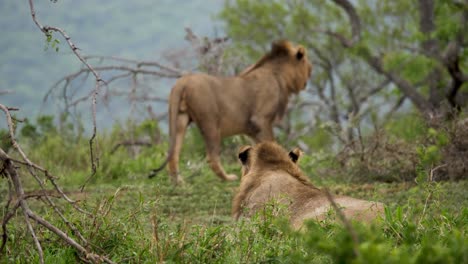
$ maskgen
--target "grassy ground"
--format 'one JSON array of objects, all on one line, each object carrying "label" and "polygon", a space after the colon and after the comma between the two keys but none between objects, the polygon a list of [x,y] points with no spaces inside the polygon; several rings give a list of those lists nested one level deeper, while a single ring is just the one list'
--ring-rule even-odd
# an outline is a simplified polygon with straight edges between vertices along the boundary
[{"label": "grassy ground", "polygon": [[[197,143],[189,136],[181,165],[181,171],[186,182],[185,186],[173,188],[165,171],[151,180],[145,176],[164,157],[165,147],[143,149],[137,157],[122,149],[110,155],[111,139],[101,139],[99,172],[82,192],[77,191],[89,174],[87,147],[77,148],[51,137],[28,151],[31,159],[50,169],[53,175],[59,176],[58,181],[72,198],[80,200],[80,206],[93,213],[92,217],[85,216],[72,209],[69,205],[63,204],[66,217],[71,220],[90,242],[87,248],[107,256],[119,263],[352,263],[468,263],[468,181],[417,184],[413,182],[391,183],[349,183],[346,178],[329,178],[306,171],[316,186],[327,187],[334,193],[383,202],[387,205],[386,214],[380,222],[372,226],[353,225],[359,241],[354,241],[349,231],[339,223],[326,221],[318,225],[312,222],[304,233],[296,233],[289,230],[283,209],[273,206],[268,208],[253,220],[236,222],[230,218],[231,200],[239,182],[222,182],[209,170]],[[6,253],[2,255],[0,263],[35,263],[39,261],[31,237],[27,232],[20,213],[8,225],[9,232]],[[55,236],[40,228],[38,233],[44,249],[47,263],[72,263],[81,261],[74,249],[66,245]],[[65,228],[52,210],[44,206],[40,201],[30,200],[31,208],[59,227]],[[230,156],[225,156],[225,166],[228,171],[239,173],[239,165]],[[34,182],[23,178],[27,191],[35,191]],[[7,196],[7,183],[3,179],[0,186],[1,197]],[[305,158],[300,165],[305,168],[310,168],[307,163],[310,159]]]}]

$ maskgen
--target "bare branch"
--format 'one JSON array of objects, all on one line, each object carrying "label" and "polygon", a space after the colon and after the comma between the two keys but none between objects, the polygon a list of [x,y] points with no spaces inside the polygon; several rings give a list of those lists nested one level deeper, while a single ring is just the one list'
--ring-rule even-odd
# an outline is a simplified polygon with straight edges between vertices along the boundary
[{"label": "bare branch", "polygon": [[[377,72],[385,76],[399,87],[402,92],[406,95],[421,112],[426,114],[429,118],[433,117],[434,110],[430,103],[425,99],[423,95],[419,93],[413,85],[406,80],[401,78],[396,74],[385,70],[383,66],[382,59],[377,56],[370,55],[370,53],[362,56],[372,68]],[[325,31],[322,33],[325,33],[340,40],[344,47],[349,48],[353,46],[360,38],[360,32],[361,30],[359,17],[353,5],[347,0],[331,0],[346,12],[349,18],[352,30],[353,37],[352,40],[347,39],[339,34],[334,32]],[[425,25],[429,29],[431,25],[429,22],[433,20],[425,21],[420,22]]]},{"label": "bare branch", "polygon": [[104,83],[97,71],[88,63],[80,53],[77,48],[75,44],[71,40],[71,38],[67,35],[63,29],[57,27],[47,26],[43,26],[37,19],[35,10],[33,0],[29,0],[30,12],[33,20],[37,27],[44,33],[46,37],[50,37],[52,32],[57,32],[64,38],[74,54],[86,67],[94,75],[95,79],[95,86],[94,91],[92,95],[92,105],[93,129],[93,133],[89,141],[91,152],[92,175],[95,174],[96,166],[96,162],[94,159],[92,150],[95,137],[96,137],[96,124],[97,126],[96,117],[96,98],[99,92],[99,89],[102,83]]},{"label": "bare branch", "polygon": [[[0,247],[0,254],[4,253],[3,252],[8,238],[7,225],[9,221],[15,214],[20,205],[17,203],[10,211],[10,205],[13,199],[13,193],[11,179],[5,175],[7,177],[8,185],[8,199],[6,204],[5,205],[4,209],[5,215],[2,221],[2,232],[3,230],[2,239],[2,243]],[[1,174],[4,174],[3,170]]]},{"label": "bare branch", "polygon": [[361,24],[360,19],[353,5],[347,0],[331,0],[346,12],[348,16],[351,25],[352,35],[350,39],[346,37],[339,33],[328,30],[319,29],[311,30],[319,33],[323,33],[335,38],[340,41],[343,46],[348,48],[351,47],[360,40],[361,36]]},{"label": "bare branch", "polygon": [[121,146],[150,146],[153,144],[149,141],[145,140],[125,140],[118,143],[114,146],[110,152],[112,154],[116,152]]},{"label": "bare branch", "polygon": [[168,65],[162,65],[162,64],[155,61],[142,61],[131,59],[124,58],[113,56],[105,56],[93,55],[91,56],[87,56],[84,58],[89,59],[98,59],[103,61],[106,60],[111,60],[128,63],[135,64],[137,68],[143,67],[146,66],[151,66],[159,68],[166,71],[172,72],[173,74],[177,74],[180,76],[188,73],[184,71],[183,70],[167,66]]},{"label": "bare branch", "polygon": [[392,108],[386,115],[384,119],[387,123],[389,121],[394,114],[403,104],[406,98],[404,95],[400,97]]},{"label": "bare branch", "polygon": [[28,217],[34,220],[54,233],[58,236],[63,240],[76,249],[82,254],[84,255],[86,259],[90,260],[95,263],[99,263],[103,261],[106,263],[114,263],[113,261],[104,256],[102,256],[92,253],[88,252],[85,248],[74,240],[61,230],[54,226],[44,219],[30,211],[28,213]]},{"label": "bare branch", "polygon": [[401,78],[394,73],[386,71],[383,66],[382,59],[374,56],[370,56],[366,58],[366,59],[370,66],[377,72],[385,76],[398,86],[401,91],[406,95],[421,112],[431,115],[433,111],[432,107],[428,101],[424,98],[422,94],[418,93],[417,91],[408,81]]},{"label": "bare branch", "polygon": [[[82,245],[78,243],[64,232],[34,213],[29,207],[26,199],[37,196],[45,199],[45,200],[61,218],[69,229],[87,245],[87,241],[73,224],[65,218],[58,207],[52,202],[41,181],[34,172],[34,170],[42,171],[60,194],[63,197],[68,199],[55,182],[48,172],[39,166],[31,162],[26,156],[14,138],[12,121],[8,108],[0,104],[0,109],[4,111],[7,121],[10,134],[10,140],[16,151],[20,153],[24,161],[19,164],[27,165],[27,169],[39,184],[43,192],[38,195],[25,194],[19,175],[14,165],[14,161],[0,147],[0,159],[3,163],[3,173],[7,178],[9,182],[9,199],[5,208],[6,210],[2,223],[3,234],[2,235],[3,239],[1,249],[4,248],[7,238],[6,236],[7,232],[6,226],[8,222],[18,209],[21,208],[27,228],[33,240],[39,255],[39,262],[44,264],[44,255],[41,244],[31,223],[31,219],[42,225],[57,235],[67,243],[76,249],[89,260],[95,263],[99,262],[114,263],[106,257],[88,252]],[[9,211],[9,206],[13,198],[17,201],[16,205]]]},{"label": "bare branch", "polygon": [[348,231],[353,241],[353,250],[356,257],[360,257],[359,244],[359,240],[356,232],[353,228],[350,222],[345,216],[339,207],[334,200],[333,197],[327,188],[325,188],[325,193],[328,200],[331,204],[340,219],[345,226],[345,227]]},{"label": "bare branch", "polygon": [[101,82],[102,80],[100,76],[87,62],[82,55],[78,52],[78,48],[76,46],[71,40],[71,38],[67,35],[63,29],[57,27],[47,26],[42,26],[40,22],[37,20],[36,13],[34,9],[34,5],[33,0],[29,0],[30,10],[31,15],[34,22],[39,29],[47,36],[51,35],[51,31],[56,32],[63,36],[68,44],[72,51],[81,62],[92,72],[95,77],[97,82]]},{"label": "bare branch", "polygon": [[[182,75],[183,74],[174,72],[172,73],[166,73],[159,71],[148,70],[143,68],[134,67],[130,67],[122,65],[111,65],[107,66],[98,66],[93,69],[99,72],[102,71],[123,71],[130,72],[134,74],[141,74],[152,75],[160,77],[171,78],[178,78],[182,76]],[[59,81],[59,82],[67,79],[72,79],[68,77],[70,76],[77,76],[83,73],[89,72],[93,72],[91,70],[87,68],[83,68],[77,72],[65,77],[60,80]]]},{"label": "bare branch", "polygon": [[20,182],[19,177],[11,161],[6,153],[0,148],[0,160],[2,160],[5,171],[6,174],[11,181],[14,187],[15,193],[18,200],[18,203],[22,209],[24,217],[28,230],[32,237],[35,245],[37,249],[39,256],[40,263],[44,264],[44,258],[43,251],[41,245],[31,224],[29,220],[28,213],[30,210],[28,205],[24,199],[24,191]]},{"label": "bare branch", "polygon": [[0,95],[11,94],[15,92],[11,90],[0,90]]},{"label": "bare branch", "polygon": [[383,81],[375,87],[371,89],[365,94],[363,95],[358,99],[360,103],[366,102],[368,98],[374,95],[382,90],[388,85],[390,84],[390,80],[388,79],[387,79]]}]

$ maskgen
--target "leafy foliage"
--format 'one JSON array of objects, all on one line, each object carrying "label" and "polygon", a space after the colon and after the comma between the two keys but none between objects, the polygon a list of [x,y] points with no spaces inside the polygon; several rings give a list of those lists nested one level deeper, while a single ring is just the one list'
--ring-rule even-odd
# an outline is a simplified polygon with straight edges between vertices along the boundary
[{"label": "leafy foliage", "polygon": [[[393,183],[352,184],[346,178],[334,177],[322,177],[319,173],[323,168],[338,170],[330,155],[325,153],[305,156],[300,165],[316,185],[328,187],[335,193],[384,202],[387,206],[385,214],[381,220],[369,226],[356,223],[352,226],[358,237],[357,244],[343,225],[326,219],[322,223],[310,222],[305,230],[294,232],[289,229],[285,209],[272,203],[253,218],[234,222],[230,216],[232,194],[239,183],[234,182],[224,183],[219,181],[203,161],[203,153],[198,153],[196,149],[201,147],[187,145],[182,156],[181,169],[187,184],[174,189],[166,175],[161,175],[149,181],[145,174],[165,156],[166,144],[140,147],[134,152],[130,146],[122,147],[111,154],[113,147],[124,138],[131,136],[146,136],[158,125],[149,121],[139,124],[129,123],[125,129],[117,126],[108,132],[100,134],[100,163],[99,172],[83,192],[76,191],[89,175],[88,141],[76,140],[78,131],[71,139],[60,133],[61,129],[47,126],[52,117],[42,117],[35,123],[29,123],[23,126],[36,133],[21,133],[20,139],[33,160],[52,167],[54,175],[63,176],[58,181],[72,198],[80,200],[80,206],[93,213],[91,217],[82,216],[66,203],[64,213],[90,241],[90,247],[117,262],[136,263],[149,262],[196,263],[306,263],[462,263],[468,261],[468,243],[466,234],[468,226],[467,182]],[[37,262],[37,253],[30,247],[31,239],[24,225],[12,222],[8,226],[7,254],[2,263]],[[76,252],[52,236],[46,231],[38,233],[44,246],[46,261],[64,263],[76,262]],[[31,205],[43,212],[46,219],[61,227],[54,212],[31,200]],[[435,144],[444,143],[446,136],[430,130],[429,137]],[[200,144],[194,130],[188,133],[188,141],[194,144]],[[239,165],[232,161],[226,167],[233,172],[239,172]],[[6,194],[6,181],[1,182],[0,193]],[[28,140],[30,135],[39,136],[43,141]]]},{"label": "leafy foliage", "polygon": [[[232,0],[227,2],[219,17],[225,24],[225,30],[233,39],[238,48],[250,57],[255,58],[268,47],[269,43],[277,39],[286,38],[305,45],[309,49],[314,68],[310,89],[307,95],[302,95],[306,102],[306,106],[301,106],[303,123],[317,127],[325,122],[332,122],[331,126],[341,142],[350,143],[362,134],[360,131],[369,127],[382,127],[399,108],[406,112],[410,108],[403,101],[408,100],[428,119],[436,119],[444,115],[450,116],[462,110],[467,104],[464,93],[460,92],[466,85],[464,78],[459,77],[467,71],[464,33],[468,27],[466,16],[466,4],[444,1],[409,2],[405,1],[381,1],[369,3],[369,1],[351,1],[359,21],[351,21],[347,12],[334,1],[264,1]],[[353,40],[351,45],[343,39]],[[356,22],[359,26],[352,27]],[[314,134],[315,129],[309,131]]]},{"label": "leafy foliage", "polygon": [[[181,161],[181,170],[187,185],[175,188],[163,173],[150,181],[146,177],[148,172],[159,165],[166,155],[168,139],[160,133],[160,124],[150,119],[140,123],[130,120],[98,134],[98,170],[82,192],[77,191],[90,175],[89,142],[82,125],[65,115],[58,118],[58,127],[53,116],[39,116],[35,121],[27,120],[17,130],[19,141],[31,159],[49,169],[68,194],[93,215],[87,217],[79,214],[67,203],[63,212],[91,242],[87,246],[117,262],[128,263],[188,263],[468,263],[468,184],[466,180],[468,123],[462,118],[451,123],[428,124],[419,115],[395,113],[400,99],[406,94],[394,83],[387,80],[388,75],[377,74],[365,60],[381,55],[383,70],[399,76],[412,85],[426,99],[435,93],[426,81],[443,66],[437,56],[416,52],[427,40],[434,39],[444,48],[465,29],[459,19],[465,7],[454,1],[437,1],[435,7],[435,30],[429,35],[420,33],[417,3],[408,1],[355,1],[363,26],[361,41],[345,51],[335,38],[325,37],[324,29],[346,36],[349,30],[348,16],[331,1],[237,0],[227,2],[219,17],[226,22],[226,30],[238,48],[228,51],[227,57],[247,56],[253,60],[267,49],[272,39],[287,38],[305,44],[309,49],[315,65],[312,87],[307,95],[297,100],[298,108],[292,110],[278,137],[284,144],[305,146],[309,151],[299,164],[316,185],[328,187],[335,193],[384,202],[387,206],[383,218],[372,225],[352,224],[356,237],[342,224],[329,221],[311,222],[300,232],[290,231],[285,210],[273,203],[252,218],[235,222],[230,218],[231,199],[238,182],[222,183],[215,177],[204,161],[204,149],[198,129],[188,131]],[[1,263],[38,263],[37,253],[31,248],[32,240],[24,223],[12,221],[8,225],[8,242]],[[105,39],[105,51],[117,55],[129,53],[107,44],[122,42],[121,37],[125,36],[124,46],[132,46],[132,41],[154,45],[155,40],[147,35],[147,26],[156,29],[161,25],[137,20],[131,22],[132,28]],[[44,246],[46,262],[71,263],[80,261],[74,249],[62,243],[44,229],[39,229],[38,236]],[[223,141],[224,160],[227,171],[238,173],[239,169],[235,155],[238,146],[247,141],[242,136]],[[30,200],[30,205],[59,227],[63,227],[55,212],[39,201]],[[96,23],[75,12],[68,19],[75,20],[89,29],[99,23],[106,32],[112,32],[98,14]],[[115,13],[115,18],[123,17],[128,12],[142,16],[149,6],[133,4]],[[46,38],[46,47],[57,57],[61,43],[51,35]],[[24,68],[23,79],[42,80],[39,71]],[[10,42],[14,37],[7,37],[9,56],[18,57],[22,50]],[[101,39],[88,30],[72,27],[68,28],[73,35],[81,31],[87,38]],[[468,68],[466,50],[458,54],[462,71]],[[450,80],[444,71],[436,86],[443,89]],[[29,94],[31,89],[26,85],[14,85],[21,94]],[[1,3],[2,10],[17,10],[17,4]],[[90,12],[108,12],[107,7],[92,5]],[[8,183],[2,180],[0,193],[7,198]],[[26,194],[34,195],[33,185],[25,181]],[[440,179],[455,179],[459,182],[433,182]],[[57,69],[69,62],[52,63]],[[146,144],[136,145],[131,142],[142,139]],[[170,19],[178,19],[163,13],[160,17]],[[0,139],[8,139],[7,133],[1,132]],[[19,60],[20,67],[31,62]],[[136,49],[146,56],[148,50]],[[51,66],[49,61],[40,65],[44,67]],[[133,144],[121,144],[126,140]]]}]

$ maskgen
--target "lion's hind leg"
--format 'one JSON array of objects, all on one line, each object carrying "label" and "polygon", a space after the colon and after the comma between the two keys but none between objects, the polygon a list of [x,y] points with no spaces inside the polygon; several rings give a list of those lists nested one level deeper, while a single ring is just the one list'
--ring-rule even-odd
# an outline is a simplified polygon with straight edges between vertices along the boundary
[{"label": "lion's hind leg", "polygon": [[200,128],[202,132],[205,142],[208,159],[209,164],[211,168],[216,175],[223,180],[228,181],[233,181],[239,178],[234,174],[226,174],[221,164],[220,159],[220,150],[221,136],[218,128],[214,126],[209,126],[211,127],[206,127]]},{"label": "lion's hind leg", "polygon": [[178,185],[183,183],[183,180],[179,173],[179,169],[178,167],[181,149],[182,149],[182,145],[187,128],[190,122],[189,114],[185,113],[178,113],[176,120],[176,128],[175,135],[176,139],[175,141],[174,150],[172,154],[169,158],[169,172],[172,180],[174,184]]}]

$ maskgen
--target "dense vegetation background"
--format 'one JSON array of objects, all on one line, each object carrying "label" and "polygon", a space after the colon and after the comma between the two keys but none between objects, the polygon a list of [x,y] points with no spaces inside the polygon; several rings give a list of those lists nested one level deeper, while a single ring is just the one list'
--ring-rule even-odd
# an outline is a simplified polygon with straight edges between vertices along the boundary
[{"label": "dense vegetation background", "polygon": [[[3,168],[0,190],[2,212],[1,263],[36,263],[41,260],[20,208],[11,213],[18,200],[25,198],[32,210],[93,252],[120,263],[468,263],[468,124],[466,110],[468,82],[468,3],[464,1],[351,1],[337,0],[298,1],[294,0],[176,1],[94,1],[35,1],[38,17],[44,23],[64,28],[85,55],[115,56],[154,61],[185,70],[203,71],[221,74],[234,73],[269,49],[271,42],[282,37],[307,46],[314,69],[307,91],[292,99],[286,118],[275,130],[278,141],[287,148],[299,146],[306,152],[299,164],[315,185],[328,188],[334,193],[383,202],[386,206],[385,215],[373,225],[354,223],[351,229],[331,220],[308,224],[308,229],[299,233],[289,230],[285,209],[273,204],[253,219],[235,222],[230,218],[231,200],[239,182],[220,182],[207,166],[201,136],[194,126],[187,134],[181,159],[181,172],[187,184],[174,188],[165,172],[149,181],[148,172],[159,165],[166,155],[168,140],[163,128],[165,119],[132,108],[152,106],[158,115],[168,107],[157,100],[133,101],[123,95],[104,112],[105,99],[98,100],[99,120],[94,152],[98,166],[93,174],[89,148],[90,99],[84,101],[72,115],[63,112],[63,97],[55,96],[45,107],[44,113],[38,111],[44,93],[60,78],[82,67],[62,40],[58,45],[46,41],[43,34],[33,25],[26,2],[13,1],[0,3],[0,24],[5,32],[0,41],[0,89],[14,90],[13,94],[0,94],[0,104],[21,109],[12,112],[16,117],[13,135],[30,160],[44,168],[30,168],[6,130],[2,130],[0,147],[15,165],[25,191],[24,197],[11,196],[11,174]],[[90,258],[34,221],[33,228],[43,248],[45,263],[87,262]],[[151,79],[141,74],[135,86],[130,79],[109,85],[109,89],[135,87],[164,98],[174,78]],[[241,136],[223,140],[222,161],[228,172],[240,174],[235,150],[248,139]],[[72,81],[71,90],[92,91],[93,79]],[[196,56],[173,57],[169,50],[198,50]],[[69,204],[55,189],[54,182],[63,187],[65,194],[78,202]],[[193,42],[183,27],[190,27],[201,43]],[[216,46],[225,34],[230,41]],[[118,123],[110,119],[110,114],[121,116]],[[0,152],[4,168],[8,168],[4,153]],[[116,72],[105,72],[103,77],[112,78]],[[90,215],[76,210],[77,204]],[[103,64],[117,62],[104,60]]]}]

